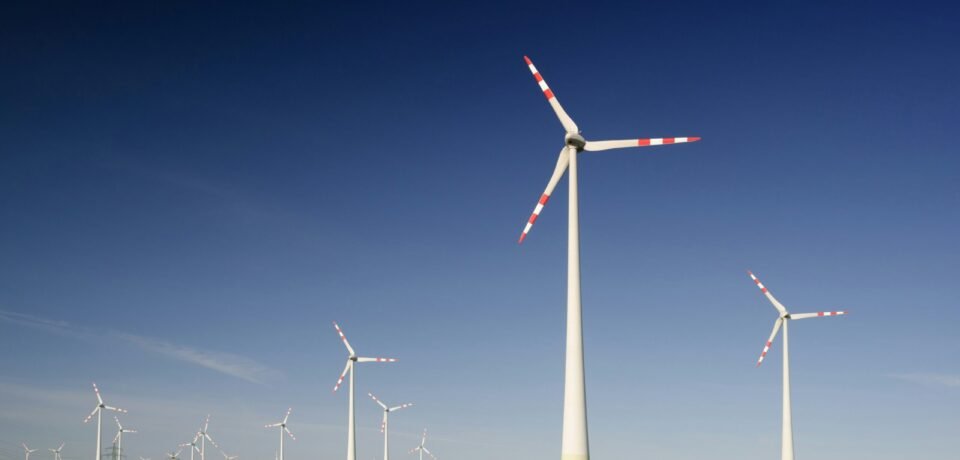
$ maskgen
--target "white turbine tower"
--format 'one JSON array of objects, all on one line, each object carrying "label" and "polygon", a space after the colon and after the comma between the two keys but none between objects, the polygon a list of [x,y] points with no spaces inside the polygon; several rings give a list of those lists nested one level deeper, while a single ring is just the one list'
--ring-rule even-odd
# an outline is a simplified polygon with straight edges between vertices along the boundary
[{"label": "white turbine tower", "polygon": [[102,422],[102,412],[104,409],[126,414],[126,410],[105,405],[97,387],[93,382],[93,386],[98,403],[94,410],[85,418],[84,423],[88,423],[95,414],[97,417],[97,430],[96,451],[94,460],[100,460],[102,438],[101,440]]},{"label": "white turbine tower", "polygon": [[61,453],[62,450],[65,444],[61,442],[61,445],[56,449],[49,448],[48,450],[54,454],[54,460],[62,460]]},{"label": "white turbine tower", "polygon": [[747,271],[750,276],[779,313],[779,316],[775,322],[772,332],[762,351],[757,363],[758,367],[762,363],[782,325],[783,333],[783,383],[782,406],[782,437],[781,460],[794,460],[794,454],[791,409],[789,363],[788,340],[788,324],[790,320],[843,315],[847,313],[846,311],[821,312],[811,313],[791,314],[769,291],[752,272]]},{"label": "white turbine tower", "polygon": [[117,433],[113,441],[117,446],[117,456],[122,455],[122,439],[124,433],[137,433],[137,430],[128,429],[124,428],[121,424],[118,418],[115,415],[114,418],[118,429]]},{"label": "white turbine tower", "polygon": [[37,451],[39,449],[32,449],[28,448],[26,444],[22,442],[22,446],[25,452],[25,460],[29,460],[30,454]]},{"label": "white turbine tower", "polygon": [[[288,410],[282,421],[277,423],[265,425],[266,429],[267,428],[279,427],[280,443],[280,447],[278,460],[283,460],[284,438],[284,434],[289,435],[291,439],[296,440],[295,436],[292,433],[287,426],[287,422],[290,414],[293,408],[288,408]],[[230,458],[225,460],[231,460]]]},{"label": "white turbine tower", "polygon": [[383,417],[381,425],[381,431],[384,435],[384,455],[383,460],[389,460],[389,421],[388,417],[389,413],[405,408],[413,406],[412,403],[403,404],[398,406],[389,407],[372,394],[368,392],[368,394],[383,410]]},{"label": "white turbine tower", "polygon": [[349,342],[335,321],[334,326],[338,334],[349,353],[346,365],[335,386],[333,392],[337,391],[348,372],[350,373],[349,394],[348,423],[348,435],[347,460],[356,460],[355,414],[354,407],[355,397],[354,399],[355,375],[354,367],[356,363],[371,362],[396,362],[398,359],[390,358],[380,358],[358,357],[349,343]]},{"label": "white turbine tower", "polygon": [[578,126],[564,110],[547,84],[530,59],[525,56],[525,61],[548,101],[566,131],[564,145],[559,154],[555,168],[546,188],[521,234],[518,242],[523,242],[564,173],[569,169],[567,304],[566,343],[562,442],[561,460],[588,460],[589,456],[584,369],[580,281],[577,155],[583,151],[592,152],[613,149],[685,143],[699,141],[699,137],[656,138],[603,141],[587,141],[580,133]]},{"label": "white turbine tower", "polygon": [[409,453],[411,454],[415,452],[419,452],[419,460],[423,460],[423,454],[425,453],[435,460],[437,458],[425,447],[426,437],[427,432],[425,428],[422,437],[421,442],[418,446],[410,450]]},{"label": "white turbine tower", "polygon": [[209,436],[208,432],[208,428],[210,417],[208,413],[202,429],[197,433],[199,437],[200,441],[200,447],[199,451],[201,460],[205,460],[205,444],[207,440],[216,447],[219,448],[215,441]]}]

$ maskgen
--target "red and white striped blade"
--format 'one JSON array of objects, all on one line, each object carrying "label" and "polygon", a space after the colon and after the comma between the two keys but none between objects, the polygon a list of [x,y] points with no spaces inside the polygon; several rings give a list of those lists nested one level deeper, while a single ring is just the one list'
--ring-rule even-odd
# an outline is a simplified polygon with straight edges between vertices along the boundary
[{"label": "red and white striped blade", "polygon": [[356,362],[396,362],[399,360],[395,358],[372,357],[358,357]]},{"label": "red and white striped blade", "polygon": [[103,408],[109,410],[121,413],[127,413],[127,410],[110,406],[104,405]]},{"label": "red and white striped blade", "polygon": [[338,390],[342,383],[352,363],[352,361],[348,359],[345,367],[343,371],[339,377],[335,386],[332,391],[335,392]]},{"label": "red and white striped blade", "polygon": [[825,312],[806,313],[796,314],[791,314],[789,319],[802,319],[818,317],[838,316],[847,314],[847,311],[829,311]]},{"label": "red and white striped blade", "polygon": [[412,454],[416,452],[420,449],[419,445],[418,447],[413,448],[407,453]]},{"label": "red and white striped blade", "polygon": [[343,343],[349,352],[350,356],[355,356],[355,353],[344,334],[336,322],[333,322],[334,325],[337,332]]},{"label": "red and white striped blade", "polygon": [[773,341],[783,323],[783,318],[778,318],[775,322],[772,333],[768,339],[758,360],[757,365],[759,367],[766,355],[770,349]]},{"label": "red and white striped blade", "polygon": [[292,440],[296,440],[296,439],[292,432],[285,426],[283,428],[287,435],[289,435]]},{"label": "red and white striped blade", "polygon": [[292,411],[292,408],[288,408],[288,410],[285,415],[283,421],[280,423],[285,425],[287,423],[289,416]]},{"label": "red and white striped blade", "polygon": [[753,280],[761,291],[781,314],[787,314],[787,310],[785,308],[769,291],[763,284],[753,273],[748,270],[748,274]]},{"label": "red and white striped blade", "polygon": [[666,145],[695,142],[700,140],[700,137],[673,137],[669,138],[653,138],[620,140],[596,141],[589,141],[584,145],[584,150],[589,151],[600,151],[612,149]]},{"label": "red and white striped blade", "polygon": [[563,126],[566,132],[570,134],[575,134],[579,133],[577,125],[565,111],[558,101],[556,97],[530,59],[526,56],[524,56],[525,61],[544,94]]},{"label": "red and white striped blade", "polygon": [[100,408],[98,405],[84,420],[83,422],[86,423],[90,421],[94,415],[96,415],[98,410],[100,410]]},{"label": "red and white striped blade", "polygon": [[545,206],[558,183],[563,176],[569,164],[569,151],[565,146],[560,153],[553,173],[549,181],[545,190],[539,200],[526,224],[518,241],[518,244],[523,242],[526,237]]},{"label": "red and white striped blade", "polygon": [[426,447],[422,447],[423,451],[429,455],[429,456],[435,460],[436,460],[436,458]]},{"label": "red and white striped blade", "polygon": [[413,403],[407,403],[399,406],[395,406],[388,409],[391,412],[405,408],[413,406]]},{"label": "red and white striped blade", "polygon": [[99,406],[103,404],[103,401],[98,388],[96,384],[92,383]]},{"label": "red and white striped blade", "polygon": [[379,405],[385,410],[386,410],[389,408],[375,396],[372,393],[368,392],[368,395]]}]

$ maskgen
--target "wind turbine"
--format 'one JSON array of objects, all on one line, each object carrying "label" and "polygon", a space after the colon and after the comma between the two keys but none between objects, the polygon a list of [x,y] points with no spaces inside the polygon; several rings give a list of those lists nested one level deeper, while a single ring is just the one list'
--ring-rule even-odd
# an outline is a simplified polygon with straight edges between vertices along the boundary
[{"label": "wind turbine", "polygon": [[425,446],[426,439],[426,435],[427,431],[424,429],[421,442],[418,446],[410,450],[409,453],[411,454],[415,452],[419,452],[419,460],[423,460],[423,454],[425,453],[435,460],[436,458]]},{"label": "wind turbine", "polygon": [[219,447],[207,432],[210,418],[210,415],[208,414],[204,423],[202,430],[198,432],[199,437],[201,442],[199,451],[201,460],[205,460],[205,445],[206,441],[210,441],[215,447],[219,448]]},{"label": "wind turbine", "polygon": [[239,456],[233,455],[235,456],[231,456],[221,450],[221,454],[222,454],[225,460],[235,460],[239,458]]},{"label": "wind turbine", "polygon": [[22,446],[25,452],[25,460],[29,460],[30,454],[38,450],[39,449],[32,449],[28,448],[26,444],[22,442]]},{"label": "wind turbine", "polygon": [[[265,425],[266,428],[279,427],[280,429],[280,447],[279,456],[278,460],[283,460],[283,456],[284,436],[285,433],[291,437],[291,439],[296,440],[295,436],[292,433],[287,427],[287,421],[290,414],[293,408],[288,408],[288,410],[282,421],[274,424]],[[227,460],[232,460],[228,458]]]},{"label": "wind turbine", "polygon": [[54,454],[54,460],[62,460],[61,456],[61,452],[65,444],[61,442],[61,445],[56,449],[49,448],[48,450]]},{"label": "wind turbine", "polygon": [[88,415],[84,421],[84,423],[88,423],[95,414],[97,417],[97,430],[96,451],[94,460],[100,460],[101,450],[101,442],[102,412],[104,409],[126,414],[126,410],[105,405],[97,387],[93,382],[93,386],[98,403],[94,410]]},{"label": "wind turbine", "polygon": [[175,452],[168,452],[166,455],[167,460],[179,460],[179,456],[182,451],[182,447]]},{"label": "wind turbine", "polygon": [[117,445],[117,449],[118,455],[122,455],[122,438],[124,433],[137,433],[137,430],[128,429],[124,428],[121,424],[116,416],[114,416],[115,421],[118,428],[118,431],[113,441]]},{"label": "wind turbine", "polygon": [[782,437],[781,460],[794,460],[794,454],[791,409],[789,368],[788,337],[788,324],[790,320],[832,316],[845,315],[846,311],[821,312],[811,313],[791,314],[769,291],[753,273],[748,271],[749,275],[767,298],[779,312],[779,316],[774,324],[772,332],[757,362],[758,368],[763,361],[781,327],[783,331],[783,380],[782,411]]},{"label": "wind turbine", "polygon": [[[194,451],[198,452],[200,451],[197,445],[197,441],[199,440],[200,434],[198,431],[193,439],[193,440],[187,443],[180,444],[178,447],[190,447],[190,460],[194,460]],[[178,454],[181,452],[179,451],[176,453]]]},{"label": "wind turbine", "polygon": [[383,410],[383,418],[381,426],[381,431],[384,435],[384,455],[383,460],[389,460],[389,435],[388,416],[390,412],[413,406],[412,403],[403,404],[399,406],[389,407],[382,402],[371,393],[367,393]]},{"label": "wind turbine", "polygon": [[348,425],[348,435],[347,460],[356,460],[355,414],[354,409],[354,390],[355,384],[354,371],[355,363],[372,362],[396,362],[398,359],[390,358],[380,358],[358,357],[349,343],[349,342],[335,321],[334,326],[349,354],[347,360],[346,365],[335,386],[333,392],[337,391],[348,372],[350,373],[349,394]]},{"label": "wind turbine", "polygon": [[548,101],[566,131],[564,145],[559,154],[555,168],[544,192],[540,198],[519,239],[520,244],[525,239],[562,176],[569,168],[567,306],[566,343],[563,417],[563,428],[561,454],[562,460],[589,460],[581,313],[579,228],[578,203],[577,155],[583,151],[592,152],[613,149],[685,143],[699,141],[700,137],[682,137],[595,141],[587,141],[581,134],[577,125],[561,106],[554,94],[529,58],[525,56],[525,61]]}]

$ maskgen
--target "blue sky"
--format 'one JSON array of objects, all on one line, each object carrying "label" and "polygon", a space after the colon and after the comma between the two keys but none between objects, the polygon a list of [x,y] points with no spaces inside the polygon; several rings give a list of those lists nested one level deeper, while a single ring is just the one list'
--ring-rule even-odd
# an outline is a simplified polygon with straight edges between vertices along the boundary
[{"label": "blue sky", "polygon": [[0,460],[21,458],[20,442],[45,449],[65,441],[64,460],[90,459],[95,428],[80,422],[95,404],[90,382],[98,382],[109,403],[129,409],[124,423],[141,431],[123,440],[129,456],[160,457],[190,436],[211,413],[211,433],[227,452],[248,460],[273,458],[276,434],[264,428],[293,406],[287,458],[341,458],[345,449],[346,394],[330,394],[346,355],[330,322],[338,321],[359,353],[397,357],[399,363],[358,368],[358,459],[380,458],[379,409],[364,395],[370,390],[390,404],[415,403],[391,419],[393,456],[404,457],[425,426],[437,457],[471,460],[497,455],[546,460],[559,456],[565,292],[566,184],[564,180],[522,247],[515,242],[550,174],[564,134],[521,59],[529,54],[588,139],[701,135],[700,143],[580,156],[584,325],[591,448],[594,458],[745,459],[774,458],[780,447],[780,343],[760,369],[753,367],[776,314],[744,273],[749,268],[794,312],[849,309],[851,316],[794,323],[791,331],[795,438],[800,459],[948,458],[960,421],[959,313],[955,307],[960,192],[954,131],[960,116],[957,10],[938,4],[682,3],[628,4],[355,5],[351,7],[159,4],[147,6],[44,4],[5,6],[0,23],[0,372]]}]

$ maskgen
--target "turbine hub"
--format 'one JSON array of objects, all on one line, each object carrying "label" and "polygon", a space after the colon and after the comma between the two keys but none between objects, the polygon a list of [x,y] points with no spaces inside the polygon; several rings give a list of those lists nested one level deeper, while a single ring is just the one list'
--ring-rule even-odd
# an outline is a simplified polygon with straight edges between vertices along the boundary
[{"label": "turbine hub", "polygon": [[565,134],[565,144],[576,148],[578,152],[583,151],[586,143],[586,140],[579,134]]}]

